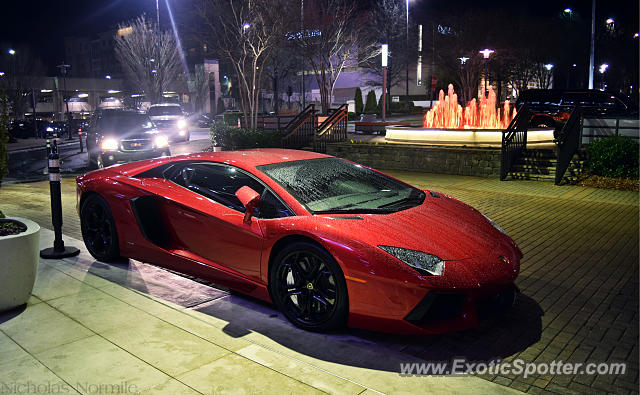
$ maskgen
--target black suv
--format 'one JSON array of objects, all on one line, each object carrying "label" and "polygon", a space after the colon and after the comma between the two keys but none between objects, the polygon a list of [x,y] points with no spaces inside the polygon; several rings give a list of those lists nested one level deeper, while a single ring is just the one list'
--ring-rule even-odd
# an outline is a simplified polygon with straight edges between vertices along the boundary
[{"label": "black suv", "polygon": [[595,90],[576,90],[568,91],[549,89],[533,89],[523,91],[519,96],[516,102],[516,108],[523,104],[528,104],[532,114],[530,125],[536,127],[554,127],[557,122],[565,122],[569,117],[575,105],[580,105],[585,116],[632,116],[638,114],[638,106],[628,97],[617,93]]},{"label": "black suv", "polygon": [[132,110],[110,109],[96,110],[90,121],[87,133],[87,148],[90,167],[101,168],[113,164],[170,155],[167,137],[160,133],[146,115]]}]

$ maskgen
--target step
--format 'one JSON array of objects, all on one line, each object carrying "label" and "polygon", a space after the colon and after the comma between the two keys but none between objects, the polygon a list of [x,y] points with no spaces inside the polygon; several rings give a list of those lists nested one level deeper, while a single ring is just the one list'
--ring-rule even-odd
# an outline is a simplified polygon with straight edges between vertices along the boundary
[{"label": "step", "polygon": [[554,182],[555,180],[555,174],[551,175],[541,174],[532,174],[524,172],[509,172],[508,176],[512,179],[521,180],[549,181]]}]

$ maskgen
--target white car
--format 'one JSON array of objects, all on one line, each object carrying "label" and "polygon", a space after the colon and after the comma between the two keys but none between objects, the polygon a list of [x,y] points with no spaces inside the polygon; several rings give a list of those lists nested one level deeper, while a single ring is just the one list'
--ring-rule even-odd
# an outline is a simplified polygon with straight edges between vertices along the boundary
[{"label": "white car", "polygon": [[188,121],[179,104],[171,103],[165,103],[161,104],[152,104],[147,111],[147,115],[160,131],[172,141],[189,141],[190,135]]}]

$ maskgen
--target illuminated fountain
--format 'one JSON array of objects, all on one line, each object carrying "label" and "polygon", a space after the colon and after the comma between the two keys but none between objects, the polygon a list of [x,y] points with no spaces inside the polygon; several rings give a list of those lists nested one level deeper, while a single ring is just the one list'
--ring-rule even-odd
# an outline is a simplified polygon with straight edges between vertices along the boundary
[{"label": "illuminated fountain", "polygon": [[[485,146],[500,147],[502,142],[502,131],[507,129],[510,123],[516,115],[516,109],[511,107],[509,102],[505,101],[502,108],[498,107],[497,97],[491,86],[488,90],[488,97],[482,96],[477,100],[473,99],[463,108],[458,102],[458,95],[454,92],[453,85],[449,83],[446,97],[443,90],[440,91],[437,103],[425,114],[422,128],[395,126],[387,126],[385,140],[391,142],[403,142],[439,145],[452,145]],[[551,144],[553,140],[553,130],[528,130],[528,144],[538,145],[543,144]]]}]

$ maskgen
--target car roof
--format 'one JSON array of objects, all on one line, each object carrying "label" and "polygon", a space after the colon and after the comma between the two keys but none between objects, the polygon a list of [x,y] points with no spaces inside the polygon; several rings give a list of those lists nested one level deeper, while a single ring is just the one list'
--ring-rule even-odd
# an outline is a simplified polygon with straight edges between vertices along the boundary
[{"label": "car roof", "polygon": [[254,149],[234,151],[206,152],[140,161],[116,166],[112,169],[120,173],[129,176],[133,176],[156,167],[170,162],[191,161],[209,161],[213,162],[226,163],[242,168],[246,170],[250,170],[263,165],[301,160],[328,158],[333,157],[328,155],[308,151],[274,148],[262,148],[258,149]]},{"label": "car roof", "polygon": [[268,164],[313,159],[326,158],[331,156],[308,151],[273,148],[262,148],[260,149],[254,149],[234,151],[226,151],[210,153],[202,153],[187,155],[175,159],[184,160],[197,160],[223,162],[234,164],[240,167],[255,167]]}]

